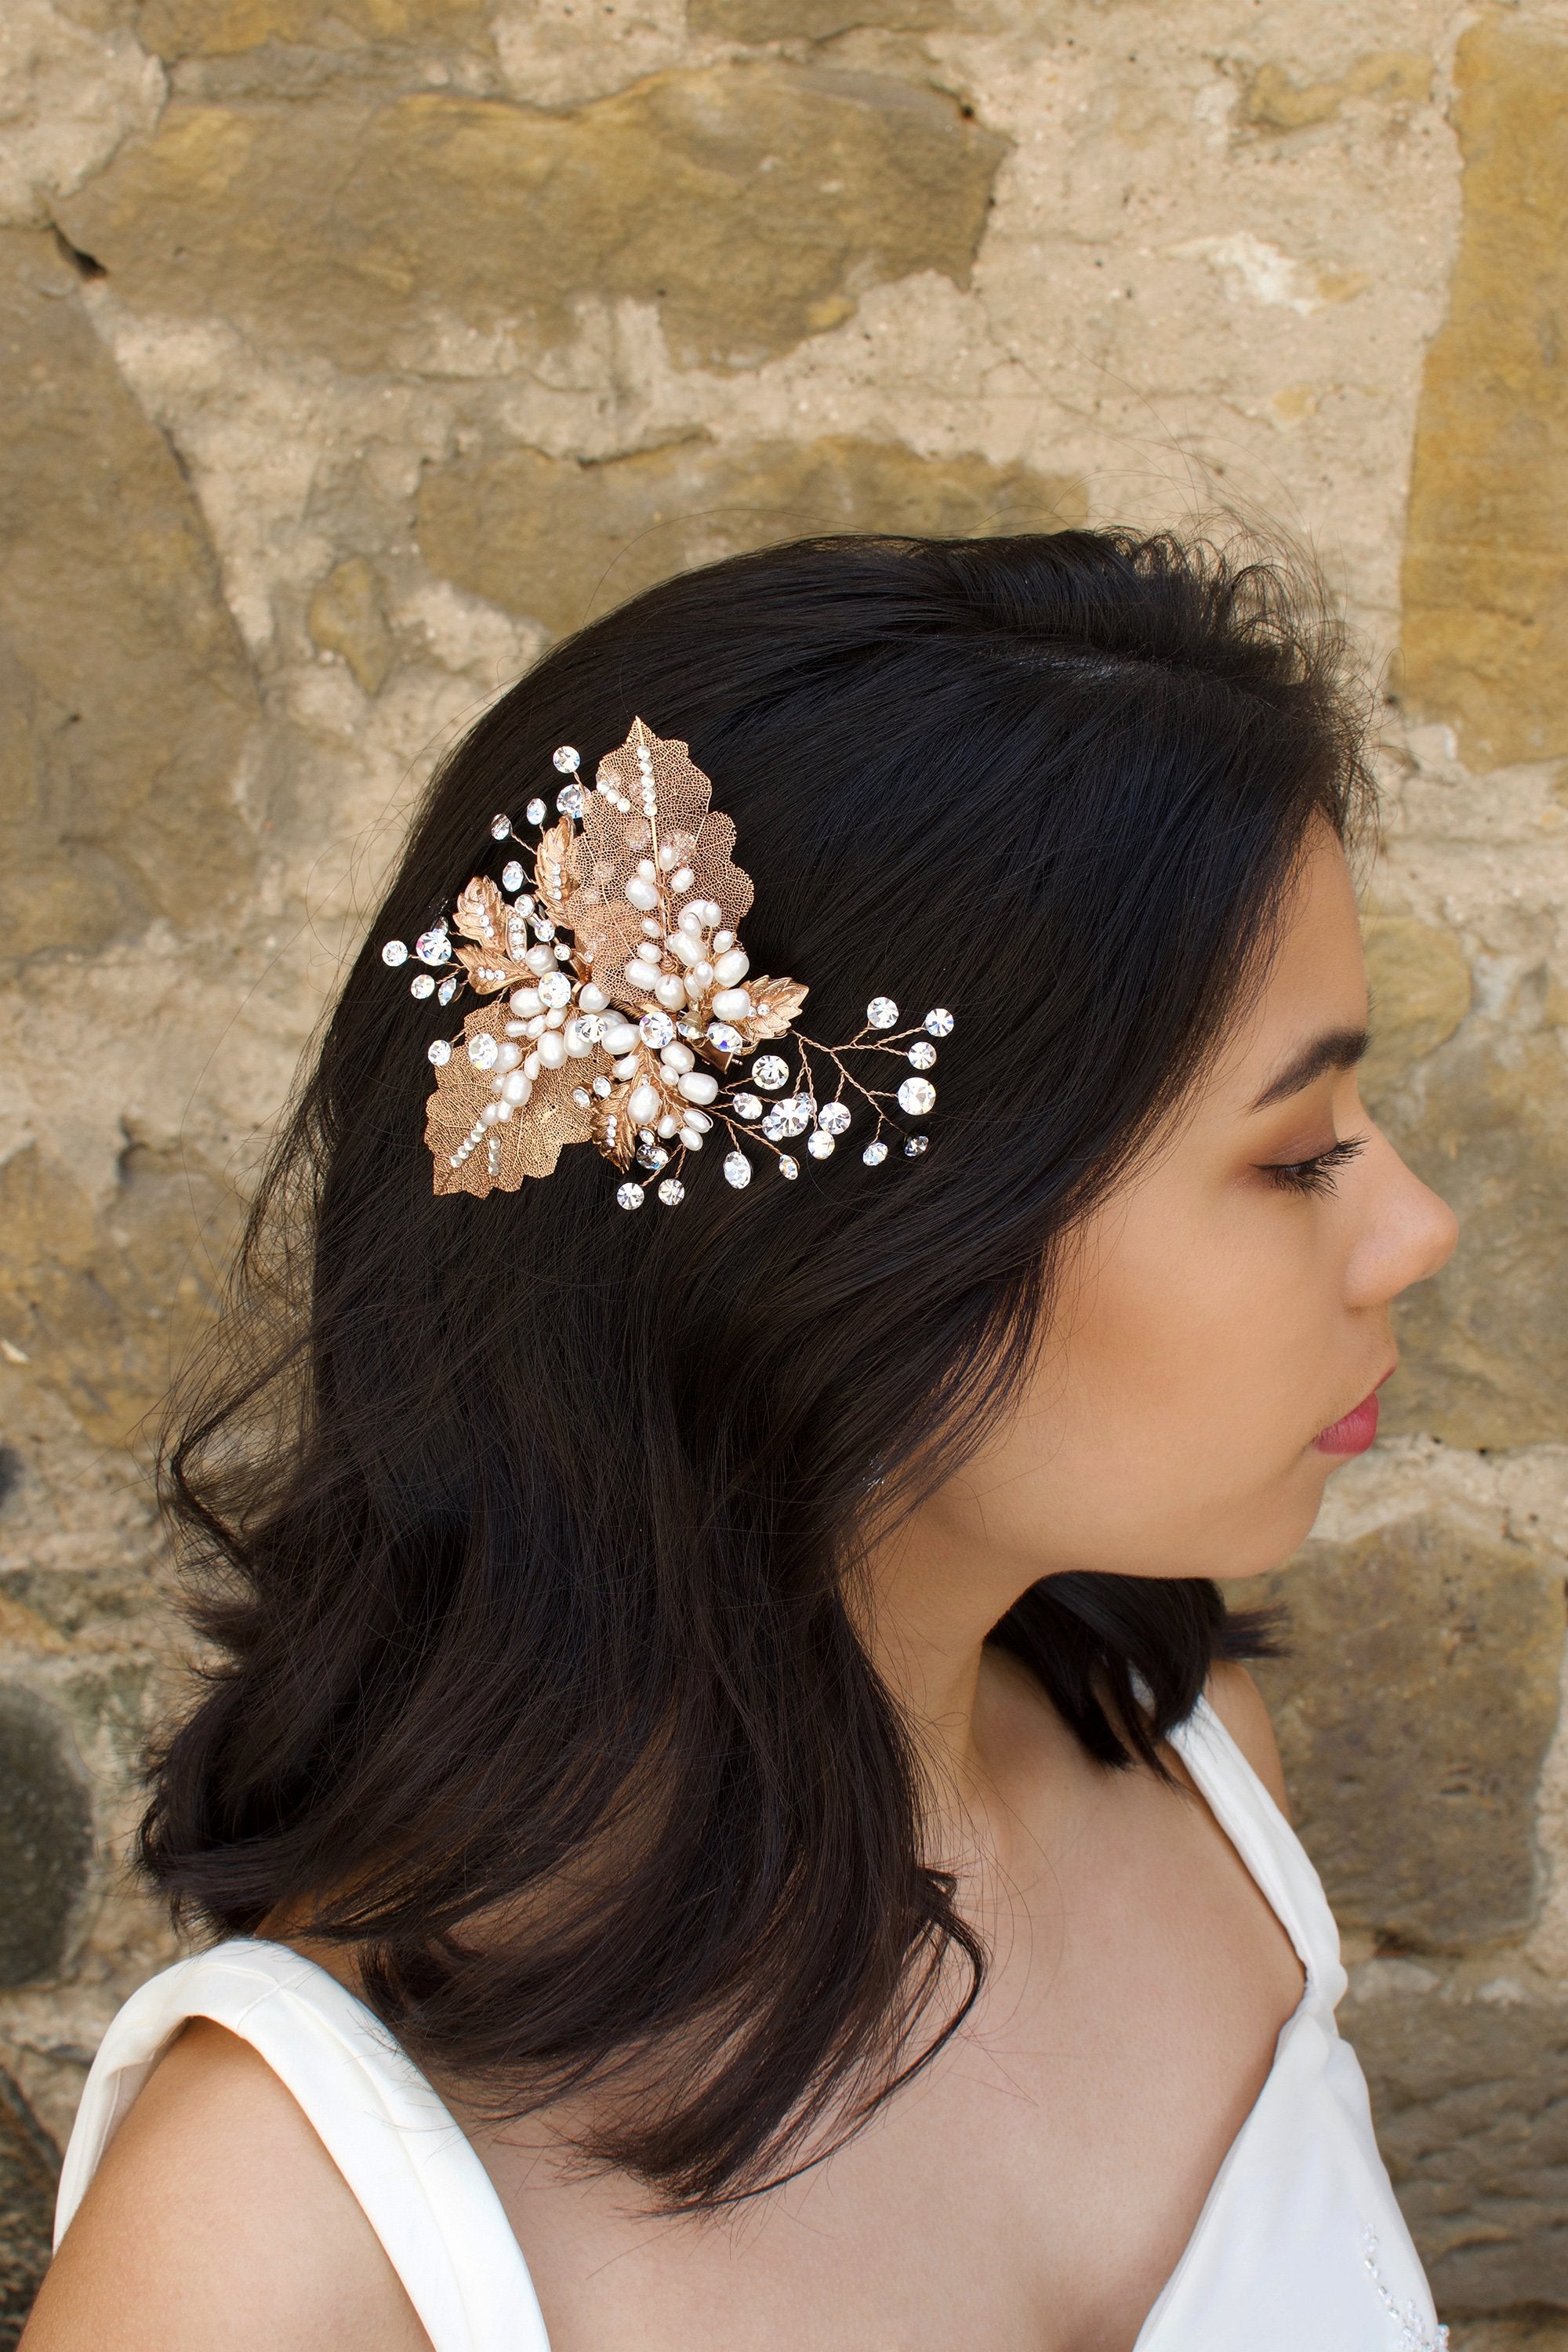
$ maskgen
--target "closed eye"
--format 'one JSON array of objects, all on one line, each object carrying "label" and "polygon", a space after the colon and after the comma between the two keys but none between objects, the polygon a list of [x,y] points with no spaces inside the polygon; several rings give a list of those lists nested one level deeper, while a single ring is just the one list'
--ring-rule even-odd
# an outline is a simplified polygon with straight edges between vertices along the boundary
[{"label": "closed eye", "polygon": [[1332,1194],[1336,1191],[1335,1177],[1338,1171],[1350,1163],[1365,1148],[1365,1137],[1342,1139],[1324,1151],[1300,1161],[1267,1164],[1263,1171],[1283,1189],[1307,1195]]}]

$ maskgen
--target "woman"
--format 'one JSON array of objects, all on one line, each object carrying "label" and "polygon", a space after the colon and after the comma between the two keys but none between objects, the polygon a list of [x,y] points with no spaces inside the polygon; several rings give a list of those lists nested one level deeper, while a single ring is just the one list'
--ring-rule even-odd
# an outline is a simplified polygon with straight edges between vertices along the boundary
[{"label": "woman", "polygon": [[100,2054],[62,2183],[63,2247],[26,2339],[29,2352],[89,2346],[561,2352],[990,2347],[1014,2352],[1419,2352],[1442,2341],[1332,2011],[1343,1984],[1331,1918],[1290,1830],[1268,1717],[1242,1664],[1268,1630],[1218,1598],[1300,1544],[1333,1469],[1373,1440],[1394,1297],[1445,1262],[1453,1222],[1369,1122],[1355,1095],[1367,1006],[1346,851],[1366,797],[1358,725],[1331,628],[1278,573],[1165,540],[1081,532],[976,543],[830,540],[742,558],[665,585],[563,645],[483,718],[436,781],[259,1203],[244,1274],[253,1306],[305,1290],[265,1357],[256,1330],[174,1454],[174,1503],[207,1572],[200,1615],[219,1663],[158,1765],[142,1864],[184,1915],[231,1940],[142,1990]]}]

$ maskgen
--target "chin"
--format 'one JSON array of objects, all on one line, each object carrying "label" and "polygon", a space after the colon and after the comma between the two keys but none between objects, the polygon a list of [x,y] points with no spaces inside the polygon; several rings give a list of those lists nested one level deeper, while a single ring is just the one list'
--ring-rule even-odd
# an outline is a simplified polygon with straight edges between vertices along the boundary
[{"label": "chin", "polygon": [[1248,1524],[1237,1526],[1234,1539],[1225,1546],[1224,1556],[1200,1570],[1219,1581],[1242,1580],[1268,1573],[1289,1559],[1310,1535],[1321,1509],[1327,1475],[1338,1464],[1336,1458],[1315,1454],[1308,1457],[1305,1479],[1298,1472],[1290,1491],[1270,1496],[1266,1507],[1257,1512]]}]

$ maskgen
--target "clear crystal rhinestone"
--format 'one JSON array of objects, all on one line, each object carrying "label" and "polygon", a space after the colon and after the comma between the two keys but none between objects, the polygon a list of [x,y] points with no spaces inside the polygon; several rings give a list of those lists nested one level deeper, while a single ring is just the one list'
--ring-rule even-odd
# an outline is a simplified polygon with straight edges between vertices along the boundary
[{"label": "clear crystal rhinestone", "polygon": [[841,1101],[836,1100],[822,1107],[817,1115],[817,1123],[820,1129],[830,1136],[837,1137],[846,1132],[851,1124],[851,1114],[847,1106]]},{"label": "clear crystal rhinestone", "polygon": [[601,1075],[595,1077],[592,1083],[593,1095],[601,1098],[607,1097],[612,1090],[612,1083],[610,1079]]},{"label": "clear crystal rhinestone", "polygon": [[650,1171],[656,1172],[667,1164],[670,1155],[665,1146],[656,1140],[646,1140],[640,1146],[637,1153],[638,1162]]},{"label": "clear crystal rhinestone", "polygon": [[658,1050],[673,1041],[676,1035],[676,1024],[668,1013],[660,1009],[645,1013],[638,1022],[639,1032],[644,1042],[651,1048]]},{"label": "clear crystal rhinestone", "polygon": [[552,762],[557,771],[564,774],[574,774],[581,768],[581,756],[574,747],[563,744],[556,749],[552,754]]},{"label": "clear crystal rhinestone", "polygon": [[564,964],[571,961],[572,951],[570,947],[558,940],[555,944],[553,951],[558,961]]},{"label": "clear crystal rhinestone", "polygon": [[735,1094],[732,1102],[732,1108],[737,1117],[744,1121],[753,1121],[762,1115],[763,1106],[758,1097],[747,1090]]},{"label": "clear crystal rhinestone", "polygon": [[593,1098],[587,1087],[579,1087],[573,1090],[573,1099],[574,1104],[580,1108],[589,1108]]},{"label": "clear crystal rhinestone", "polygon": [[924,1115],[933,1108],[936,1098],[936,1088],[928,1078],[912,1075],[900,1085],[897,1097],[901,1108],[909,1114]]},{"label": "clear crystal rhinestone", "polygon": [[384,944],[381,953],[384,964],[395,968],[407,961],[408,950],[405,942],[400,940],[390,940]]},{"label": "clear crystal rhinestone", "polygon": [[437,1067],[444,1066],[451,1057],[451,1047],[448,1042],[443,1039],[436,1039],[431,1042],[427,1049],[427,1056],[430,1063]]},{"label": "clear crystal rhinestone", "polygon": [[807,1139],[806,1149],[811,1155],[818,1159],[825,1159],[832,1154],[836,1148],[834,1136],[818,1128],[813,1131]]},{"label": "clear crystal rhinestone", "polygon": [[555,798],[558,812],[574,818],[581,818],[584,803],[582,788],[574,782],[563,786]]},{"label": "clear crystal rhinestone", "polygon": [[789,1075],[788,1066],[783,1058],[775,1055],[764,1055],[757,1058],[752,1066],[751,1076],[754,1084],[767,1091],[775,1091],[787,1082]]},{"label": "clear crystal rhinestone", "polygon": [[504,814],[499,814],[492,818],[489,829],[492,836],[497,841],[502,841],[510,837],[512,830],[510,818]]},{"label": "clear crystal rhinestone", "polygon": [[786,1132],[784,1114],[781,1107],[776,1105],[770,1108],[763,1118],[760,1131],[769,1141],[777,1141],[783,1139]]},{"label": "clear crystal rhinestone", "polygon": [[528,802],[525,811],[527,821],[531,824],[537,826],[542,824],[547,814],[547,804],[542,797],[535,796]]},{"label": "clear crystal rhinestone", "polygon": [[718,1051],[726,1055],[733,1055],[743,1051],[745,1042],[740,1031],[726,1022],[716,1020],[709,1024],[706,1034],[707,1039]]},{"label": "clear crystal rhinestone", "polygon": [[452,956],[452,944],[444,922],[432,927],[416,940],[415,951],[419,960],[428,965],[438,967],[449,962]]},{"label": "clear crystal rhinestone", "polygon": [[501,876],[501,887],[508,892],[516,892],[521,889],[525,878],[523,866],[514,859],[508,862],[503,868]]},{"label": "clear crystal rhinestone", "polygon": [[912,1158],[924,1154],[928,1147],[928,1139],[923,1134],[909,1138],[904,1144],[904,1155]]},{"label": "clear crystal rhinestone", "polygon": [[918,1070],[927,1070],[933,1066],[937,1058],[936,1047],[928,1041],[922,1039],[912,1045],[909,1050],[908,1058],[911,1066]]},{"label": "clear crystal rhinestone", "polygon": [[869,1166],[879,1165],[888,1157],[888,1146],[883,1140],[876,1139],[867,1145],[862,1153],[863,1162]]},{"label": "clear crystal rhinestone", "polygon": [[781,1176],[792,1181],[798,1176],[798,1162],[790,1155],[781,1155],[778,1161],[778,1171]]},{"label": "clear crystal rhinestone", "polygon": [[870,1001],[867,1008],[867,1021],[870,1026],[879,1029],[890,1029],[896,1025],[899,1016],[897,1004],[888,996],[877,996]]},{"label": "clear crystal rhinestone", "polygon": [[581,1038],[587,1044],[597,1045],[603,1037],[605,1023],[601,1015],[579,1013],[574,1024]]},{"label": "clear crystal rhinestone", "polygon": [[488,1031],[478,1031],[468,1041],[468,1058],[477,1069],[487,1070],[493,1067],[498,1058],[499,1045],[496,1037]]},{"label": "clear crystal rhinestone", "polygon": [[618,1187],[616,1197],[618,1205],[625,1210],[634,1210],[641,1206],[645,1198],[643,1187],[638,1182],[627,1181]]},{"label": "clear crystal rhinestone", "polygon": [[678,1205],[685,1197],[685,1185],[677,1178],[665,1178],[658,1185],[658,1191],[660,1202],[669,1206]]},{"label": "clear crystal rhinestone", "polygon": [[701,1024],[684,1014],[678,1022],[678,1032],[681,1037],[694,1044],[707,1034]]},{"label": "clear crystal rhinestone", "polygon": [[954,1016],[946,1007],[937,1007],[929,1011],[924,1017],[923,1026],[931,1037],[943,1037],[951,1034],[954,1024]]},{"label": "clear crystal rhinestone", "polygon": [[727,1155],[722,1164],[722,1172],[727,1181],[735,1188],[742,1189],[750,1183],[752,1176],[752,1164],[743,1153],[735,1149]]},{"label": "clear crystal rhinestone", "polygon": [[460,983],[459,976],[455,973],[442,981],[437,992],[438,1002],[444,1006],[450,1003]]},{"label": "clear crystal rhinestone", "polygon": [[779,1106],[785,1134],[794,1137],[801,1135],[814,1123],[815,1107],[810,1096],[797,1095],[789,1098]]},{"label": "clear crystal rhinestone", "polygon": [[532,919],[531,927],[536,939],[542,942],[552,940],[555,935],[555,926],[548,917],[537,915]]},{"label": "clear crystal rhinestone", "polygon": [[544,974],[537,981],[538,993],[542,1003],[551,1008],[564,1006],[572,997],[572,983],[563,972],[554,971]]},{"label": "clear crystal rhinestone", "polygon": [[423,1001],[434,994],[437,983],[428,972],[416,974],[410,983],[410,992],[416,999]]}]

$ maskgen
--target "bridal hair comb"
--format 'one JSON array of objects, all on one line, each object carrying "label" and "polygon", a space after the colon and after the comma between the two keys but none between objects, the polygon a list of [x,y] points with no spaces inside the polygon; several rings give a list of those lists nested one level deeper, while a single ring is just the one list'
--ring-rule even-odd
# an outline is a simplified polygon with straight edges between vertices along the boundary
[{"label": "bridal hair comb", "polygon": [[[456,1039],[436,1038],[427,1049],[437,1077],[426,1123],[437,1193],[508,1192],[552,1171],[563,1145],[591,1140],[624,1175],[616,1197],[625,1210],[643,1205],[645,1173],[668,1207],[683,1201],[686,1155],[701,1150],[719,1126],[731,1140],[722,1172],[732,1187],[750,1184],[759,1146],[786,1180],[799,1175],[791,1142],[825,1160],[868,1112],[874,1123],[860,1155],[868,1166],[887,1160],[890,1136],[911,1160],[926,1150],[927,1137],[893,1127],[889,1107],[922,1118],[936,1101],[930,1071],[954,1017],[942,1006],[900,1031],[898,1006],[885,994],[870,998],[863,1027],[843,1045],[822,1045],[795,1026],[807,988],[795,980],[753,976],[736,928],[754,898],[752,878],[733,862],[734,823],[710,807],[711,785],[681,742],[658,737],[638,719],[624,744],[599,761],[595,790],[584,792],[576,749],[558,748],[554,823],[542,796],[529,800],[525,819],[538,833],[530,870],[510,856],[499,879],[471,878],[450,911],[415,941],[411,994],[448,1005],[465,984],[480,1000]],[[844,1057],[891,1054],[909,1070],[895,1087],[863,1084]],[[498,814],[489,829],[497,845],[516,842],[512,819]],[[392,939],[380,950],[390,968],[409,961],[408,945]],[[830,1093],[819,1084],[816,1056],[831,1068]]]}]

